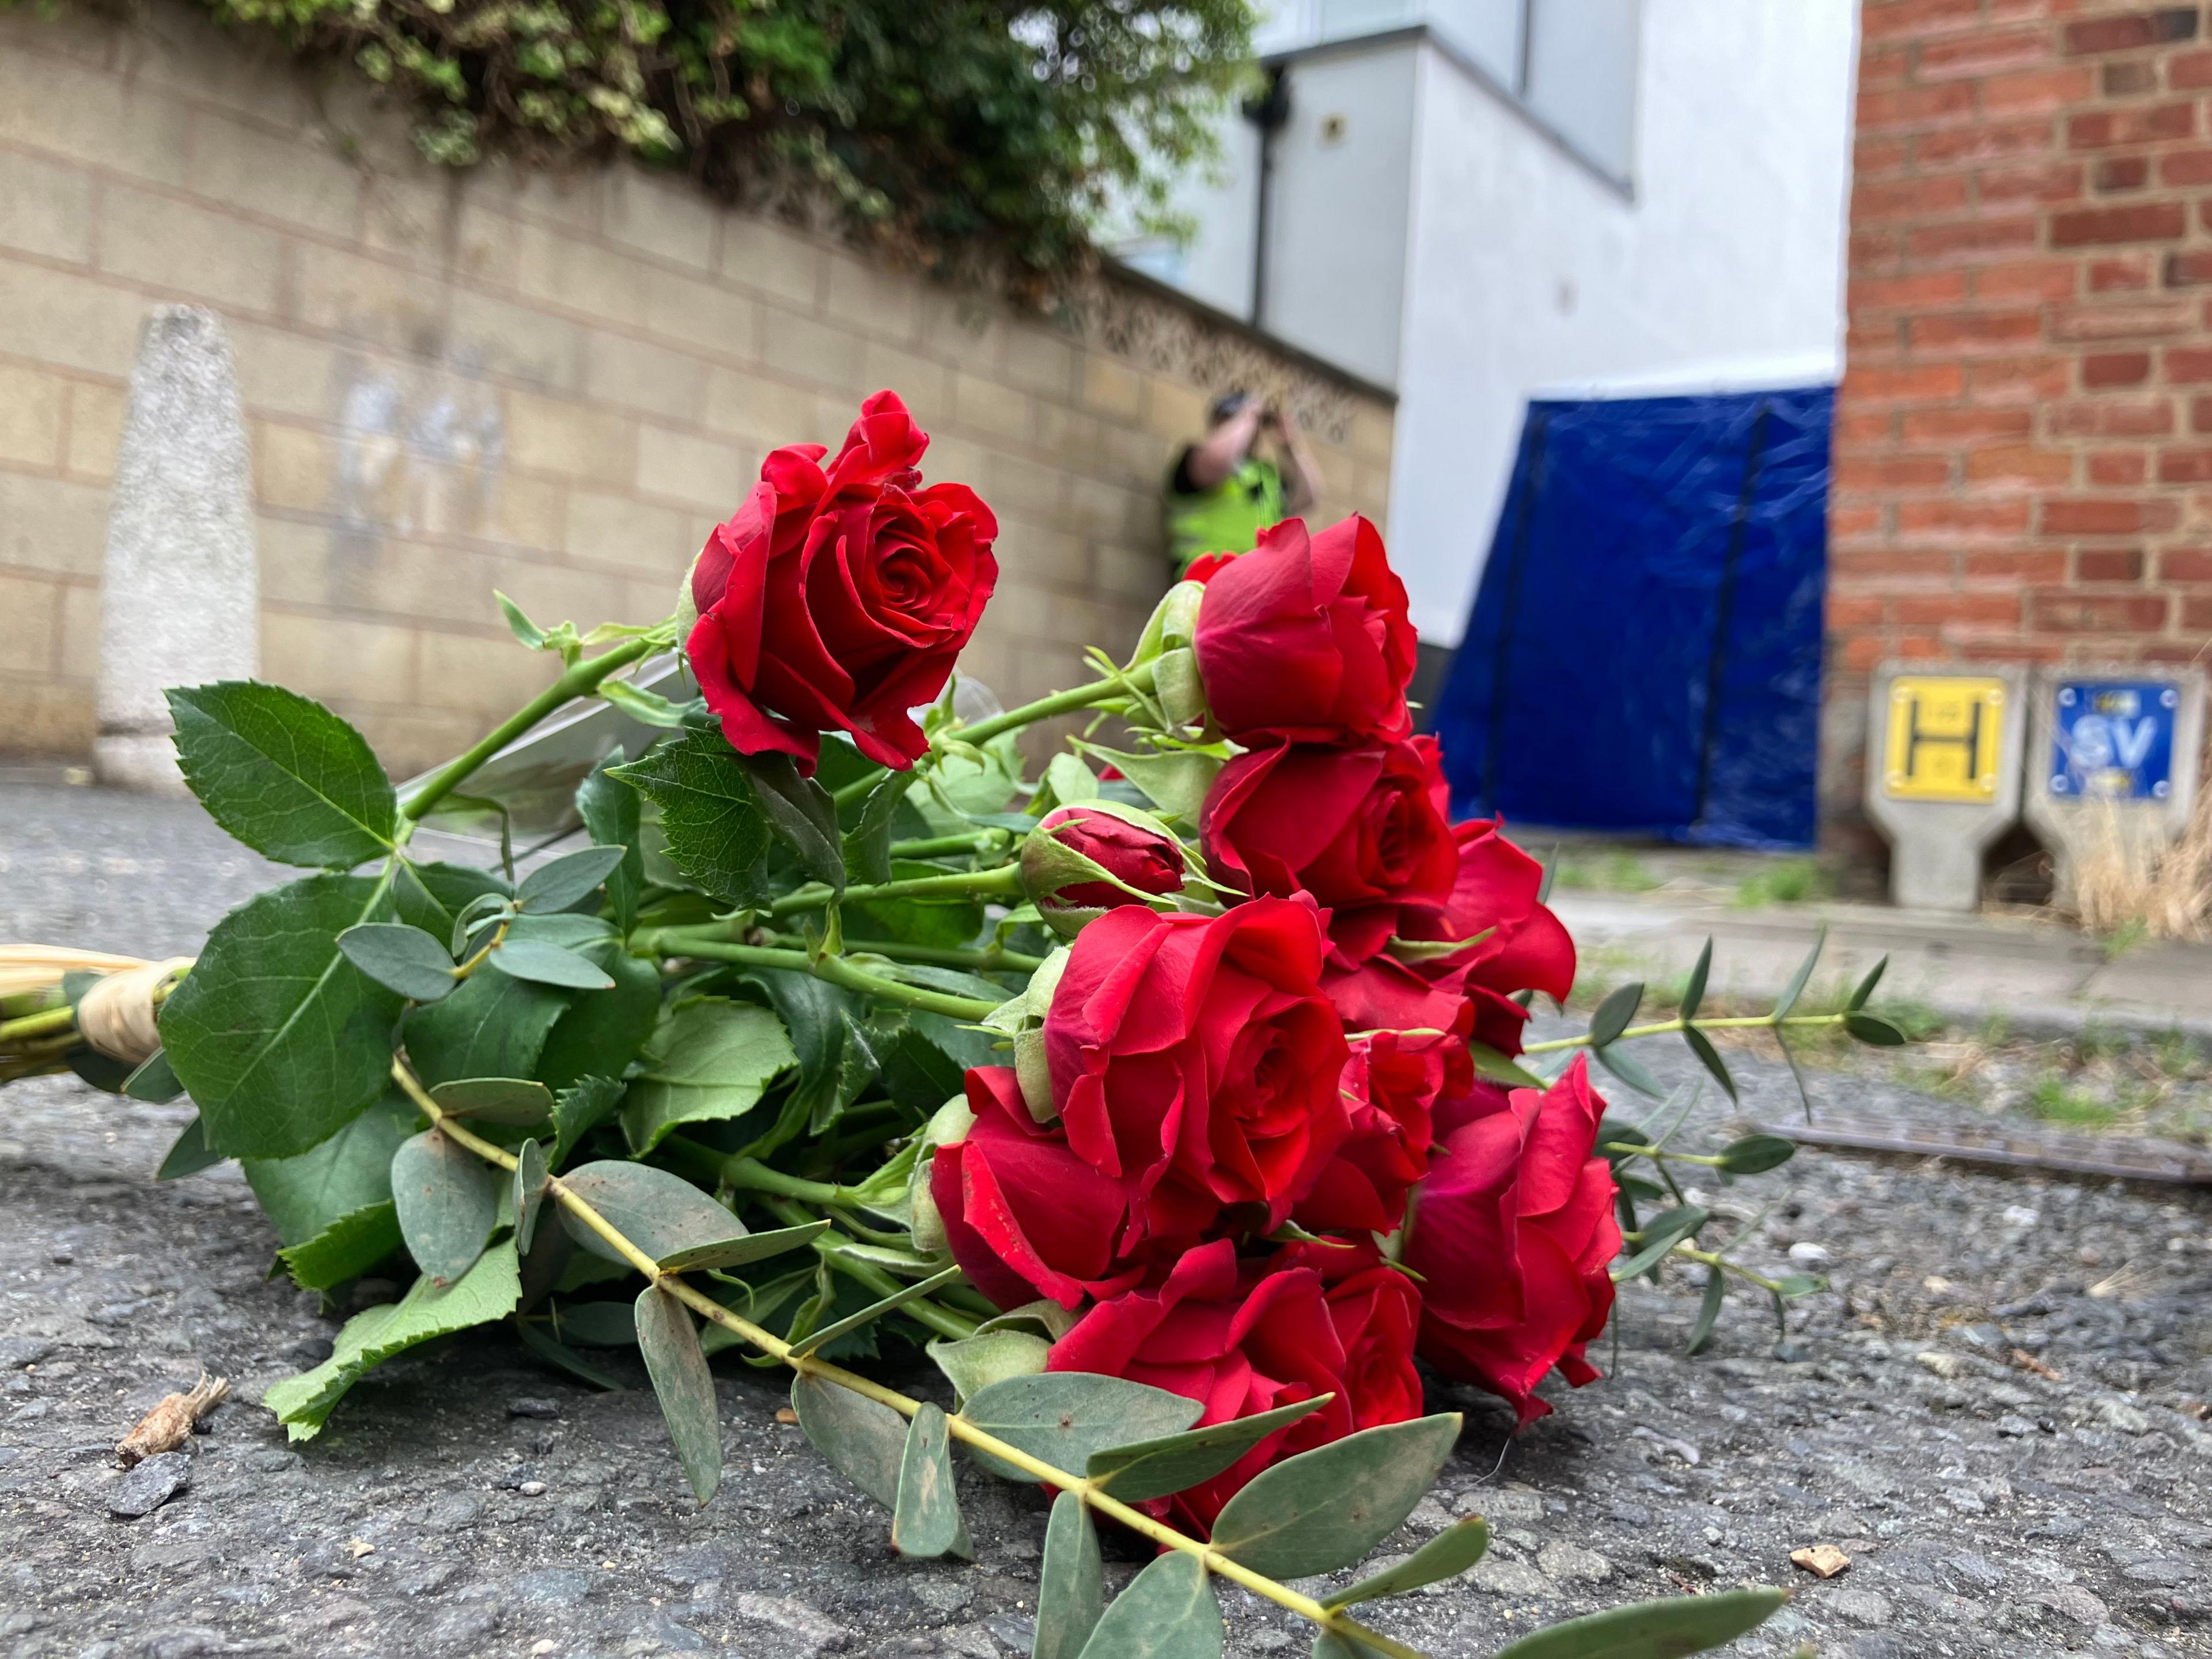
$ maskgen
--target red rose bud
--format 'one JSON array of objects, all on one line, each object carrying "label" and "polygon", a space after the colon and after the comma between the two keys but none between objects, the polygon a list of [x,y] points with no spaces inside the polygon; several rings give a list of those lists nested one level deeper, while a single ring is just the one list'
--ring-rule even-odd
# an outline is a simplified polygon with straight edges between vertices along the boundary
[{"label": "red rose bud", "polygon": [[1605,1103],[1589,1087],[1585,1057],[1581,1056],[1550,1090],[1517,1089],[1500,1103],[1486,1089],[1436,1115],[1443,1141],[1415,1196],[1402,1259],[1424,1279],[1419,1354],[1449,1376],[1479,1385],[1512,1401],[1524,1425],[1552,1409],[1534,1390],[1554,1365],[1577,1387],[1599,1376],[1583,1357],[1586,1345],[1601,1334],[1614,1297],[1608,1267],[1620,1248],[1610,1167],[1594,1150]]},{"label": "red rose bud", "polygon": [[998,526],[988,507],[963,484],[921,485],[917,466],[927,442],[896,394],[883,391],[867,399],[842,448],[824,465],[823,446],[788,446],[768,456],[758,483],[733,518],[716,528],[693,568],[685,654],[708,704],[739,752],[788,752],[811,772],[823,731],[845,731],[866,757],[891,768],[909,768],[927,745],[907,710],[937,699],[991,595],[999,571],[991,549]]},{"label": "red rose bud", "polygon": [[1247,892],[1286,896],[1303,890],[1331,913],[1329,936],[1344,959],[1354,963],[1377,954],[1401,927],[1402,912],[1441,909],[1451,895],[1461,855],[1433,787],[1438,776],[1435,740],[1422,736],[1407,742],[1368,742],[1348,745],[1275,742],[1237,754],[1222,770],[1208,794],[1202,817],[1201,840],[1216,878]]},{"label": "red rose bud", "polygon": [[1356,515],[1310,538],[1303,520],[1289,520],[1261,532],[1256,550],[1236,558],[1206,581],[1194,638],[1197,665],[1214,721],[1230,738],[1262,732],[1315,741],[1405,738],[1413,729],[1404,693],[1415,667],[1417,641],[1403,586],[1389,568],[1380,536],[1370,521]]},{"label": "red rose bud", "polygon": [[1049,926],[1071,938],[1086,923],[1111,908],[1180,893],[1187,878],[1182,845],[1163,828],[1086,803],[1054,809],[1025,840],[1021,863],[1024,888]]}]

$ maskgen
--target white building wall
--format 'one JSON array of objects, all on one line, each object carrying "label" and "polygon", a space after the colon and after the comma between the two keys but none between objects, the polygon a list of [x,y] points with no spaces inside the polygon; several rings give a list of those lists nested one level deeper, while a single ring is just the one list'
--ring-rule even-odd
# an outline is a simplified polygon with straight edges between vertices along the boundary
[{"label": "white building wall", "polygon": [[1389,536],[1425,641],[1456,644],[1488,547],[1529,395],[1556,391],[1679,391],[1815,382],[1838,376],[1856,0],[1667,0],[1644,7],[1631,197],[1571,157],[1522,113],[1428,45],[1420,49],[1416,91],[1413,192]]}]

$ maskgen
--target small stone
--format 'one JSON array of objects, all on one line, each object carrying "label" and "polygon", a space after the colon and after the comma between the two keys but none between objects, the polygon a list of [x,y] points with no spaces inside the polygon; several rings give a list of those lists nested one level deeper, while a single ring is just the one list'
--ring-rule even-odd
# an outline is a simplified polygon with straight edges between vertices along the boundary
[{"label": "small stone", "polygon": [[1947,1490],[1944,1494],[1946,1499],[1954,1510],[1963,1514],[1978,1515],[1987,1513],[1988,1504],[1981,1495],[1969,1488],[1954,1487]]},{"label": "small stone", "polygon": [[2024,1437],[2036,1432],[2036,1425],[2033,1421],[2016,1414],[2008,1414],[2000,1419],[1996,1426],[1997,1433],[2010,1437]]},{"label": "small stone", "polygon": [[2082,1625],[2094,1627],[2104,1625],[2109,1620],[2109,1609],[2105,1602],[2083,1587],[2075,1584],[2063,1584],[2037,1594],[2033,1600]]},{"label": "small stone", "polygon": [[1793,1565],[1824,1580],[1832,1578],[1847,1571],[1851,1565],[1851,1558],[1833,1545],[1821,1544],[1794,1550],[1790,1558]]},{"label": "small stone", "polygon": [[2124,1401],[2108,1397],[2097,1401],[2097,1414],[2104,1423],[2120,1432],[2133,1436],[2139,1436],[2148,1432],[2152,1422],[2146,1413]]},{"label": "small stone", "polygon": [[532,1480],[520,1482],[514,1489],[519,1494],[526,1498],[543,1497],[548,1490],[547,1484],[540,1480]]},{"label": "small stone", "polygon": [[784,1640],[774,1645],[756,1640],[746,1642],[747,1655],[774,1652],[778,1647],[806,1658],[815,1654],[842,1649],[851,1641],[852,1632],[805,1602],[789,1597],[769,1596],[746,1591],[735,1597],[731,1609],[736,1619],[768,1628]]},{"label": "small stone", "polygon": [[1003,1612],[990,1615],[982,1621],[985,1628],[1003,1645],[1016,1653],[1028,1655],[1035,1644],[1036,1622],[1033,1617]]},{"label": "small stone", "polygon": [[1518,1601],[1549,1595],[1554,1589],[1551,1583],[1533,1565],[1493,1555],[1484,1559],[1468,1577],[1477,1588],[1489,1594]]},{"label": "small stone", "polygon": [[350,1540],[348,1547],[349,1552],[354,1559],[359,1559],[375,1553],[375,1545],[358,1537]]},{"label": "small stone", "polygon": [[511,1586],[514,1594],[524,1601],[543,1606],[568,1607],[581,1602],[591,1592],[595,1582],[589,1573],[576,1570],[552,1568],[524,1574],[517,1577]]},{"label": "small stone", "polygon": [[537,1656],[540,1659],[556,1651],[558,1644],[550,1638],[543,1638],[532,1644],[530,1650],[532,1656]]},{"label": "small stone", "polygon": [[1816,1266],[1826,1263],[1832,1259],[1831,1252],[1822,1245],[1808,1241],[1800,1241],[1790,1246],[1787,1253],[1790,1261],[1800,1265]]},{"label": "small stone", "polygon": [[915,1599],[932,1612],[941,1617],[951,1617],[965,1609],[973,1600],[973,1588],[957,1580],[933,1577],[921,1577],[915,1579],[909,1587]]},{"label": "small stone", "polygon": [[509,1417],[548,1419],[557,1418],[560,1414],[559,1404],[553,1400],[536,1397],[520,1397],[508,1401],[506,1408]]},{"label": "small stone", "polygon": [[1271,1627],[1255,1633],[1249,1639],[1248,1645],[1256,1650],[1263,1652],[1276,1652],[1294,1645],[1296,1640],[1288,1632]]},{"label": "small stone", "polygon": [[170,1452],[147,1458],[133,1468],[108,1493],[106,1503],[110,1513],[120,1518],[133,1519],[143,1517],[191,1486],[192,1476],[191,1458],[182,1452]]},{"label": "small stone", "polygon": [[1613,1564],[1602,1554],[1571,1543],[1556,1541],[1544,1545],[1538,1553],[1538,1566],[1545,1574],[1555,1579],[1596,1583],[1607,1581],[1613,1576]]},{"label": "small stone", "polygon": [[1892,1609],[1888,1599],[1876,1591],[1860,1589],[1840,1589],[1826,1595],[1826,1600],[1829,1607],[1844,1619],[1864,1627],[1880,1627],[1889,1623]]},{"label": "small stone", "polygon": [[19,1337],[0,1339],[0,1369],[21,1369],[33,1365],[53,1352],[54,1343],[42,1339]]}]

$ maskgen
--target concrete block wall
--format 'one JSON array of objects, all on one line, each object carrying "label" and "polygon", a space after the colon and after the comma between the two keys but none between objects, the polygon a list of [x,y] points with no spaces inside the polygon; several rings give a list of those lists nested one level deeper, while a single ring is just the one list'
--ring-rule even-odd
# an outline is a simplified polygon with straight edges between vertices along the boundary
[{"label": "concrete block wall", "polygon": [[1823,799],[1832,823],[1850,823],[1860,798],[1867,674],[1883,658],[2027,663],[2074,659],[2196,662],[2212,652],[2212,37],[2202,4],[2113,3],[2113,0],[1865,0],[1849,255],[1847,362],[1835,426]]},{"label": "concrete block wall", "polygon": [[1156,494],[1164,470],[1217,392],[1240,384],[1285,398],[1312,433],[1328,489],[1317,522],[1357,510],[1383,518],[1394,426],[1387,402],[1225,322],[1132,282],[1101,277],[1045,319],[871,262],[837,239],[714,204],[685,179],[623,166],[568,173],[436,170],[415,155],[400,122],[344,70],[313,74],[159,0],[121,22],[80,9],[0,9],[0,752],[77,757],[90,749],[106,495],[141,321],[151,304],[186,301],[221,312],[233,337],[253,447],[263,596],[263,675],[331,702],[403,773],[452,753],[549,678],[550,662],[504,642],[495,586],[544,622],[657,619],[711,526],[740,502],[768,448],[791,441],[837,442],[867,392],[895,386],[933,437],[925,474],[974,485],[1001,518],[1001,586],[967,664],[1011,702],[1073,681],[1084,643],[1125,647],[1165,581]]}]

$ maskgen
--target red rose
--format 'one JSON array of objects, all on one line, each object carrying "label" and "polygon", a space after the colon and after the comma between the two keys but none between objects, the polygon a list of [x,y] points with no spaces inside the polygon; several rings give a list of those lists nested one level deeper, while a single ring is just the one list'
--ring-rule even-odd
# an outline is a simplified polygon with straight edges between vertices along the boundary
[{"label": "red rose", "polygon": [[1131,1216],[1119,1249],[1128,1255],[1145,1240],[1195,1242],[1229,1206],[1249,1206],[1254,1226],[1279,1225],[1348,1132],[1347,1113],[1338,1086],[1348,1050],[1334,1010],[1316,983],[1326,944],[1312,903],[1270,898],[1250,901],[1217,916],[1162,915],[1131,904],[1109,911],[1079,933],[1042,1028],[1054,1097],[1073,1152],[1123,1188]]},{"label": "red rose", "polygon": [[1388,1030],[1354,1040],[1342,1079],[1350,1118],[1350,1132],[1309,1194],[1294,1207],[1293,1219],[1308,1229],[1350,1232],[1391,1232],[1403,1218],[1407,1193],[1429,1168],[1433,1106],[1442,1094],[1463,1094],[1474,1079],[1465,1045],[1455,1035],[1406,1036]]},{"label": "red rose", "polygon": [[1422,1415],[1425,1395],[1413,1361],[1422,1298],[1408,1276],[1386,1262],[1372,1240],[1294,1243],[1283,1248],[1271,1259],[1271,1267],[1308,1267],[1319,1273],[1328,1288],[1325,1297],[1345,1355],[1343,1375],[1356,1431],[1406,1420]]},{"label": "red rose", "polygon": [[846,731],[866,757],[890,767],[908,768],[927,745],[907,709],[939,696],[992,593],[998,573],[991,546],[998,528],[991,511],[964,484],[921,485],[917,465],[927,442],[896,394],[885,390],[867,399],[843,447],[824,468],[821,445],[789,446],[769,455],[756,488],[732,519],[714,531],[691,573],[691,598],[699,615],[686,640],[686,654],[706,701],[733,747],[743,752],[787,751],[811,771],[822,731]]},{"label": "red rose", "polygon": [[1180,580],[1205,585],[1219,571],[1242,555],[1237,552],[1218,551],[1201,555],[1191,562],[1185,568]]},{"label": "red rose", "polygon": [[1262,731],[1312,741],[1406,738],[1412,727],[1404,695],[1416,664],[1416,641],[1403,586],[1389,568],[1381,538],[1369,520],[1355,515],[1310,538],[1302,520],[1289,520],[1261,532],[1256,550],[1237,557],[1207,580],[1194,641],[1201,683],[1215,722],[1231,738]]},{"label": "red rose", "polygon": [[[1464,982],[1501,994],[1536,988],[1563,1002],[1574,981],[1577,958],[1572,940],[1554,914],[1540,901],[1543,866],[1504,836],[1501,820],[1470,820],[1453,826],[1458,864],[1448,901],[1438,911],[1406,917],[1400,931],[1406,938],[1432,940],[1478,939],[1480,942],[1466,950],[1424,965],[1432,977],[1464,969]],[[1440,783],[1437,802],[1441,809],[1446,798]]]},{"label": "red rose", "polygon": [[1419,1352],[1439,1370],[1512,1401],[1524,1425],[1551,1410],[1534,1389],[1555,1364],[1576,1387],[1599,1375],[1583,1358],[1585,1345],[1601,1334],[1614,1297],[1607,1267],[1620,1249],[1610,1165],[1593,1150],[1605,1103],[1589,1088],[1583,1056],[1550,1090],[1515,1089],[1503,1104],[1470,1117],[1447,1134],[1415,1199],[1403,1257],[1425,1281]]},{"label": "red rose", "polygon": [[991,1066],[968,1072],[965,1093],[977,1120],[963,1142],[938,1147],[931,1164],[930,1190],[955,1259],[977,1288],[1003,1308],[1013,1308],[1044,1295],[1071,1309],[1086,1296],[1108,1296],[1138,1281],[1143,1268],[1116,1261],[1115,1249],[1127,1214],[1121,1188],[1070,1150],[1063,1129],[1038,1126],[1025,1106],[1012,1068]]},{"label": "red rose", "polygon": [[1201,839],[1218,880],[1251,892],[1285,896],[1304,890],[1332,913],[1328,933],[1346,960],[1357,963],[1382,951],[1408,908],[1441,912],[1451,895],[1462,858],[1435,787],[1441,780],[1435,740],[1423,736],[1409,741],[1343,745],[1271,742],[1231,758],[1215,780],[1202,811]]},{"label": "red rose", "polygon": [[1078,854],[1141,893],[1162,896],[1180,892],[1187,878],[1182,847],[1170,836],[1092,806],[1079,805],[1054,809],[1026,837],[1022,859],[1024,878],[1031,900],[1056,927],[1065,921],[1088,921],[1096,911],[1135,902],[1133,894],[1103,879],[1068,879],[1068,868],[1077,861],[1059,857],[1060,848]]},{"label": "red rose", "polygon": [[1270,1464],[1365,1426],[1419,1414],[1419,1387],[1412,1365],[1413,1291],[1401,1274],[1376,1268],[1399,1288],[1370,1282],[1364,1273],[1332,1288],[1313,1267],[1238,1263],[1232,1243],[1222,1239],[1185,1253],[1157,1290],[1133,1291],[1099,1303],[1054,1346],[1047,1368],[1127,1376],[1201,1402],[1203,1426],[1331,1394],[1331,1403],[1263,1439],[1228,1470],[1170,1500],[1178,1518],[1204,1534],[1231,1495]]}]

